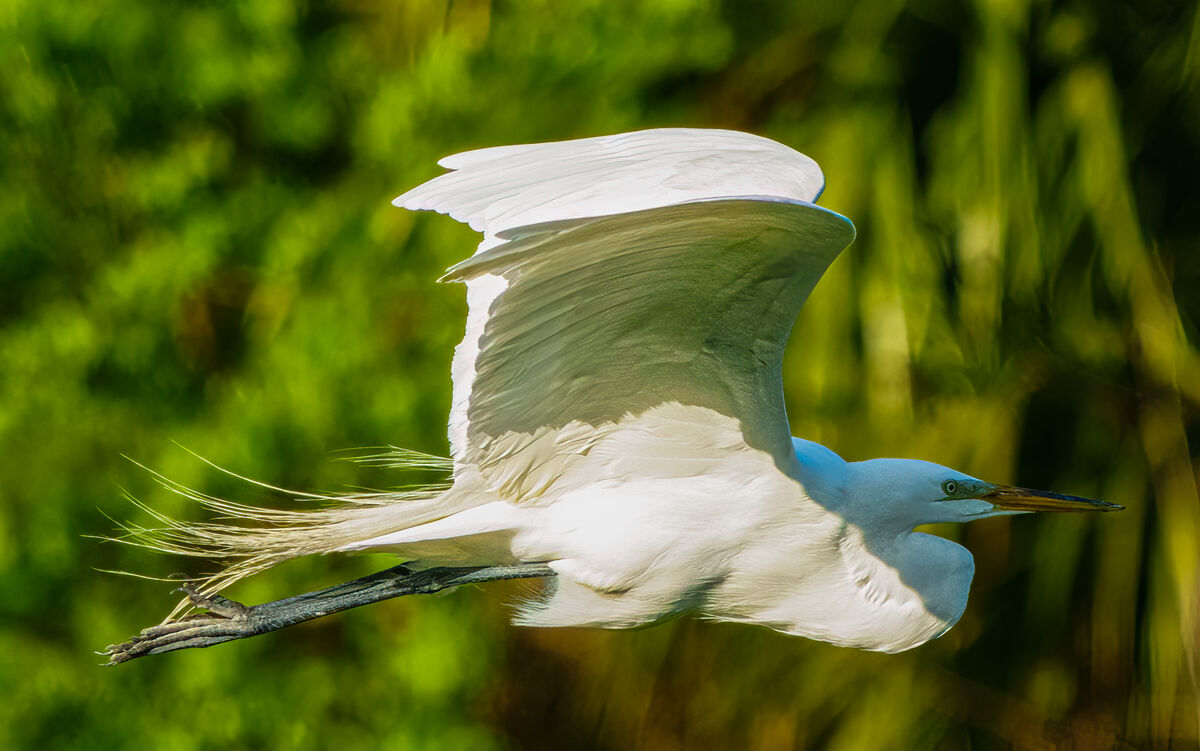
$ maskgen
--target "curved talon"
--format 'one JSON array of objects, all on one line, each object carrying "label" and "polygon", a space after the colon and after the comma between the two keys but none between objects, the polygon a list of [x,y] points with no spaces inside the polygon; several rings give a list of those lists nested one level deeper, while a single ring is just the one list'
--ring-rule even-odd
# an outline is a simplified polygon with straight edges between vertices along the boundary
[{"label": "curved talon", "polygon": [[[231,617],[220,614],[195,614],[181,620],[149,627],[127,642],[108,646],[104,652],[109,658],[108,665],[114,665],[142,656],[189,648],[201,648],[251,634],[253,629],[246,614]],[[248,613],[250,608],[240,606]]]}]

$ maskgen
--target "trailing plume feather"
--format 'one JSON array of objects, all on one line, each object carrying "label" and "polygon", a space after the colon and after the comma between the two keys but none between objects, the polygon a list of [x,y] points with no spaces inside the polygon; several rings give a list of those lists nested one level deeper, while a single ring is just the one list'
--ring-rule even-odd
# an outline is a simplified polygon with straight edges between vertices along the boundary
[{"label": "trailing plume feather", "polygon": [[[240,580],[296,557],[334,552],[350,544],[432,520],[442,514],[437,501],[451,486],[445,482],[392,491],[327,494],[295,492],[246,478],[198,457],[218,470],[259,487],[284,493],[300,500],[325,505],[301,510],[271,509],[229,501],[189,488],[143,466],[163,487],[194,502],[215,515],[213,521],[187,522],[176,519],[126,494],[127,499],[154,519],[152,525],[118,522],[123,534],[106,539],[169,554],[220,561],[225,567],[215,573],[190,579],[199,582],[198,593],[212,595]],[[378,453],[354,456],[352,460],[372,466],[414,470],[434,470],[449,474],[452,465],[449,459],[392,447]],[[185,599],[166,619],[176,619],[191,607]]]}]

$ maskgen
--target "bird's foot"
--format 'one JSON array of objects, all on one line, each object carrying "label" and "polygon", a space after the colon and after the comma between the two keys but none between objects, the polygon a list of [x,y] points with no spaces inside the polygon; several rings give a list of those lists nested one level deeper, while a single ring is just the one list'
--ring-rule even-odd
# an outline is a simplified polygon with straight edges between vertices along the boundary
[{"label": "bird's foot", "polygon": [[253,617],[255,608],[215,594],[203,595],[189,583],[180,587],[192,604],[209,612],[193,613],[178,620],[170,621],[146,628],[127,642],[108,646],[100,654],[108,656],[108,665],[114,665],[142,656],[190,648],[202,648],[226,641],[253,635],[259,631]]},{"label": "bird's foot", "polygon": [[181,587],[192,604],[207,611],[147,628],[127,642],[109,646],[99,654],[108,656],[110,666],[140,657],[183,649],[207,647],[223,642],[258,635],[352,608],[404,595],[429,594],[460,585],[510,579],[540,578],[555,575],[554,571],[543,562],[487,567],[444,567],[414,571],[402,565],[331,587],[249,607],[216,594],[203,594],[187,584]]}]

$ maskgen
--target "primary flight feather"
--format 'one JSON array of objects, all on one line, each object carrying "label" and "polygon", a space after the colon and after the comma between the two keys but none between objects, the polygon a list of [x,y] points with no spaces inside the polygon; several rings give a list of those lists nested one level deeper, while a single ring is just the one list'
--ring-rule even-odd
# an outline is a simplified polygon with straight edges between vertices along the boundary
[{"label": "primary flight feather", "polygon": [[819,277],[855,234],[848,219],[815,205],[825,181],[815,161],[774,141],[728,130],[662,129],[555,143],[488,148],[444,158],[445,173],[395,199],[399,207],[445,213],[484,234],[477,253],[448,271],[444,280],[466,284],[469,310],[465,336],[455,351],[449,431],[453,484],[416,493],[366,496],[323,511],[269,513],[222,502],[225,514],[274,523],[274,528],[172,524],[151,538],[160,549],[238,560],[208,584],[208,593],[286,558],[318,552],[388,550],[423,567],[546,564],[556,575],[541,598],[522,607],[516,620],[530,626],[632,627],[691,610],[710,618],[752,623],[841,645],[892,652],[914,647],[950,629],[965,609],[974,564],[968,550],[941,538],[912,531],[918,525],[1040,510],[1100,510],[1120,508],[1103,502],[992,484],[934,464],[897,458],[848,463],[820,445],[791,437],[783,406],[782,356],[792,324]]}]

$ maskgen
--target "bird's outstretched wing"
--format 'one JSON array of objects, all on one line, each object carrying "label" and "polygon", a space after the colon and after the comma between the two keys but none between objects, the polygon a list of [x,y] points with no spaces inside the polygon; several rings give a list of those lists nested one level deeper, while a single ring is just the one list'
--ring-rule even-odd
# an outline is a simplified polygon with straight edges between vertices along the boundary
[{"label": "bird's outstretched wing", "polygon": [[[793,453],[782,400],[781,359],[791,326],[806,297],[829,264],[855,236],[850,222],[795,195],[814,197],[822,182],[815,163],[783,146],[746,134],[675,130],[624,135],[636,148],[610,155],[621,137],[485,150],[442,160],[462,172],[444,175],[396,200],[405,206],[441,210],[486,232],[481,252],[450,270],[445,279],[468,283],[468,331],[456,354],[450,434],[456,466],[477,469],[492,487],[519,497],[528,486],[512,479],[588,450],[579,425],[600,429],[667,403],[702,407],[737,421],[746,444],[771,454],[782,465]],[[749,178],[738,171],[752,164]]]}]

